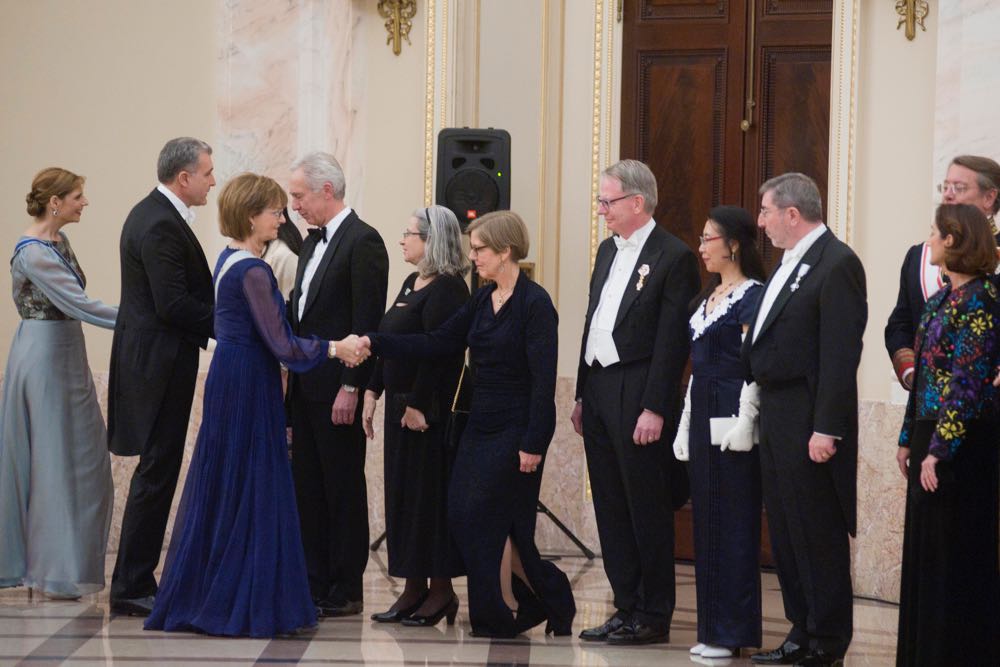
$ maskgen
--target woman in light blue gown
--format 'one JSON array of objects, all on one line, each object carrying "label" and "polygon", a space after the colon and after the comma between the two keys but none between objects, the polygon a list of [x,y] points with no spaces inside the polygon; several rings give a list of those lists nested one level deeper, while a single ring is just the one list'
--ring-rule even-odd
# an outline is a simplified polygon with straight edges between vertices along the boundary
[{"label": "woman in light blue gown", "polygon": [[114,328],[118,309],[86,296],[86,280],[62,227],[79,221],[87,200],[82,191],[84,178],[60,168],[49,168],[38,173],[26,198],[28,213],[35,219],[15,246],[11,263],[14,301],[22,320],[14,336],[7,361],[0,412],[0,587],[25,585],[58,599],[74,599],[104,588],[105,555],[113,502],[113,487],[105,427],[88,363],[81,321],[108,329]]}]

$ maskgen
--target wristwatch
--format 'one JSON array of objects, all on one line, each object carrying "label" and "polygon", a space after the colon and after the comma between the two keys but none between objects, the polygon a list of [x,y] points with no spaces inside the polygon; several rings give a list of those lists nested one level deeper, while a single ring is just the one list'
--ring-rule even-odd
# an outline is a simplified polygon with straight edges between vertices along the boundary
[{"label": "wristwatch", "polygon": [[346,392],[352,394],[357,392],[357,387],[352,385],[348,385],[344,384],[346,385],[342,385],[342,389]]},{"label": "wristwatch", "polygon": [[328,358],[332,359],[336,357],[336,345],[335,341],[331,340],[328,345],[327,356]]}]

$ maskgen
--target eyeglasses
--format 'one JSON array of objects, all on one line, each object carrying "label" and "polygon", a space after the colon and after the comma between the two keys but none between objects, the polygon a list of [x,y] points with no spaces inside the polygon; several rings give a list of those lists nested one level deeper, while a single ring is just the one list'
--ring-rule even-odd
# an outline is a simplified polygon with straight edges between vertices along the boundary
[{"label": "eyeglasses", "polygon": [[423,239],[424,235],[419,232],[414,232],[406,230],[402,233],[402,237],[405,241],[409,236],[417,236]]},{"label": "eyeglasses", "polygon": [[613,199],[606,199],[599,197],[596,198],[596,202],[599,209],[609,209],[612,204],[616,202],[630,197],[637,196],[637,193],[628,193]]},{"label": "eyeglasses", "polygon": [[271,214],[277,218],[281,218],[282,217],[284,213],[283,209],[273,209],[275,210],[266,211]]},{"label": "eyeglasses", "polygon": [[477,246],[473,245],[470,248],[470,254],[477,255],[484,250],[488,249],[488,245],[481,245]]},{"label": "eyeglasses", "polygon": [[709,242],[723,238],[722,235],[709,236],[701,235],[698,237],[699,241],[699,245],[707,245]]},{"label": "eyeglasses", "polygon": [[776,208],[761,207],[759,214],[759,217],[768,217],[772,212],[781,211],[789,207],[774,207]]},{"label": "eyeglasses", "polygon": [[939,193],[943,194],[947,194],[949,191],[956,195],[961,195],[968,191],[971,187],[970,185],[964,183],[944,181],[944,182],[938,184],[936,188]]}]

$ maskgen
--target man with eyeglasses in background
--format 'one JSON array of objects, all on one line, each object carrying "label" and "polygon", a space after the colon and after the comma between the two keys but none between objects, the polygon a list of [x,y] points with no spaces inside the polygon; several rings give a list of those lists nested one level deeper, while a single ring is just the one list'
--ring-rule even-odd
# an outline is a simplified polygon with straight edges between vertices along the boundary
[{"label": "man with eyeglasses in background", "polygon": [[669,630],[675,603],[673,505],[687,497],[686,477],[671,447],[682,403],[680,383],[689,352],[688,305],[700,288],[699,268],[693,251],[652,219],[657,203],[657,181],[648,166],[636,160],[623,160],[607,168],[601,176],[597,206],[613,236],[599,246],[592,276],[576,388],[576,403],[571,418],[575,431],[583,437],[605,570],[614,594],[615,613],[602,625],[582,631],[580,639],[617,645],[635,645],[669,641]]},{"label": "man with eyeglasses in background", "polygon": [[[926,243],[919,243],[909,249],[902,265],[897,303],[889,317],[884,333],[886,347],[898,380],[906,391],[911,390],[914,377],[914,341],[917,328],[927,300],[943,286],[945,279],[938,267],[930,263],[930,252]],[[961,155],[951,161],[944,181],[937,186],[944,204],[968,204],[978,208],[987,216],[995,236],[998,231],[993,218],[1000,208],[998,195],[1000,184],[1000,164],[990,158],[971,155]]]}]

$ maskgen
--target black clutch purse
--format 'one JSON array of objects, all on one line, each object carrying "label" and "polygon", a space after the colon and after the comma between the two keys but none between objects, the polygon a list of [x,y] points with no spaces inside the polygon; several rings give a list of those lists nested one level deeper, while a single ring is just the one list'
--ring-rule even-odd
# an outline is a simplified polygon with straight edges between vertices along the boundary
[{"label": "black clutch purse", "polygon": [[445,426],[445,444],[449,452],[449,458],[453,458],[458,447],[469,418],[473,387],[472,370],[467,364],[463,366]]}]

